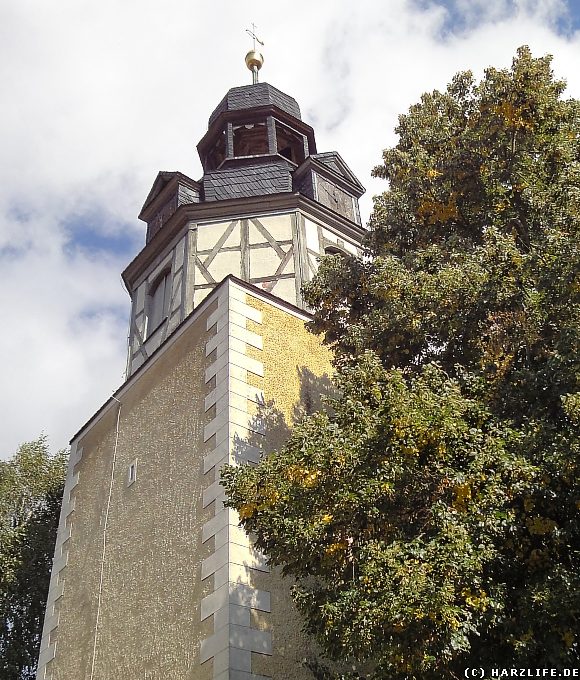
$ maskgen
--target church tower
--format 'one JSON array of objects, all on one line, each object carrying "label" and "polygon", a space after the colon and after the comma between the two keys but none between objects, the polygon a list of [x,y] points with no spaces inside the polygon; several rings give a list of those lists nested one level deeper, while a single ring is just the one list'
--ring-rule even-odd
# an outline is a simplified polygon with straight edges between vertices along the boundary
[{"label": "church tower", "polygon": [[204,174],[198,182],[179,172],[159,172],[139,216],[147,225],[146,244],[122,274],[132,301],[126,381],[73,438],[39,659],[37,680],[255,680],[311,677],[300,663],[311,651],[292,606],[288,582],[270,569],[239,525],[236,512],[223,506],[224,491],[219,482],[219,469],[225,463],[250,464],[282,444],[296,418],[315,407],[329,383],[331,354],[304,326],[310,317],[301,293],[325,253],[357,253],[363,233],[357,201],[364,189],[337,152],[317,153],[314,130],[302,120],[297,101],[269,84],[257,82],[262,56],[252,50],[245,59],[254,76],[252,85],[231,88],[209,117],[208,129],[197,146]]}]

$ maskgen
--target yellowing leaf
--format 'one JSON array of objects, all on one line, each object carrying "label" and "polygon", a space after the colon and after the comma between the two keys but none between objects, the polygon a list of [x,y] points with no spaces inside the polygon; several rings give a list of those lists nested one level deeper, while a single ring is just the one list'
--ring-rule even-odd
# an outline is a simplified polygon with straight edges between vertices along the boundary
[{"label": "yellowing leaf", "polygon": [[255,504],[245,504],[240,507],[239,511],[239,515],[240,519],[247,519],[252,517],[255,513],[257,509]]}]

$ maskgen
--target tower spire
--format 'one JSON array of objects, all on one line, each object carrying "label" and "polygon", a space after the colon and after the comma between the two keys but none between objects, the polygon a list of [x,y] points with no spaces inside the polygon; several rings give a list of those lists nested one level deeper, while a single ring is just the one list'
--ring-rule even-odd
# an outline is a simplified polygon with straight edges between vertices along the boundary
[{"label": "tower spire", "polygon": [[253,48],[246,54],[245,59],[246,66],[252,73],[252,84],[258,84],[258,72],[261,68],[264,61],[264,57],[260,52],[256,50],[256,42],[263,47],[264,43],[257,36],[255,31],[256,25],[252,22],[252,29],[246,29],[246,31],[253,41]]}]

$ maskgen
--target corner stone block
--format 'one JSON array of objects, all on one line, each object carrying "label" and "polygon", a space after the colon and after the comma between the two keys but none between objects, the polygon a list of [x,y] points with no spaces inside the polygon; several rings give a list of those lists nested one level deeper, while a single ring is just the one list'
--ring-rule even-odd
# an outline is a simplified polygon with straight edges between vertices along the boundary
[{"label": "corner stone block", "polygon": [[202,544],[211,538],[220,530],[226,527],[231,526],[237,527],[239,523],[238,513],[230,508],[225,508],[212,518],[205,523],[202,528]]},{"label": "corner stone block", "polygon": [[214,677],[217,677],[231,669],[235,669],[238,671],[249,673],[251,672],[251,651],[232,648],[219,653],[215,655],[213,662]]},{"label": "corner stone block", "polygon": [[229,640],[232,647],[243,649],[247,649],[254,652],[268,655],[272,655],[272,640],[271,633],[267,631],[258,630],[236,625],[230,625]]}]

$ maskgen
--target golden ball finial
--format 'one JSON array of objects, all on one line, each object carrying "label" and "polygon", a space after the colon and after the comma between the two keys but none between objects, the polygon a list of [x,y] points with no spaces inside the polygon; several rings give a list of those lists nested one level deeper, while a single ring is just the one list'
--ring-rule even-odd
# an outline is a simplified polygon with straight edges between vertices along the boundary
[{"label": "golden ball finial", "polygon": [[259,52],[253,49],[248,52],[245,57],[245,61],[246,65],[249,70],[254,71],[254,68],[260,70],[263,64],[264,60],[263,55]]}]

